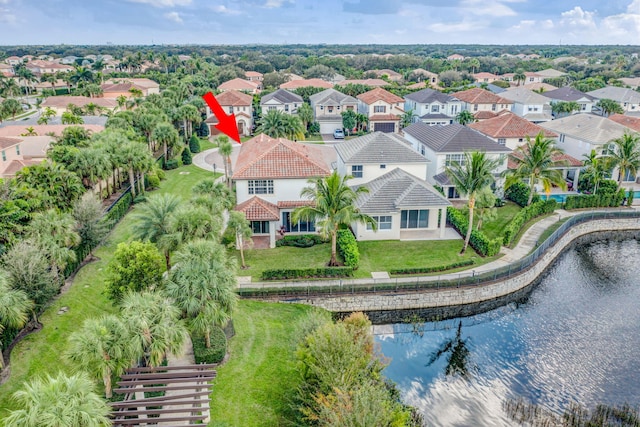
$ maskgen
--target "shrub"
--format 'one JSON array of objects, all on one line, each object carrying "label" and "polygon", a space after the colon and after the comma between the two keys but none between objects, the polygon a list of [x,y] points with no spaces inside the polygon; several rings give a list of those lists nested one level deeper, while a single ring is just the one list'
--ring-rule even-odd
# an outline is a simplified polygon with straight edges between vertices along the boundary
[{"label": "shrub", "polygon": [[200,140],[194,135],[192,135],[189,141],[189,148],[192,154],[193,153],[198,153],[201,151]]},{"label": "shrub", "polygon": [[326,267],[314,268],[292,269],[276,269],[264,270],[261,275],[261,280],[277,280],[298,279],[321,278],[327,278],[350,277],[353,275],[353,267]]},{"label": "shrub", "polygon": [[286,246],[300,247],[303,248],[314,246],[314,245],[324,243],[322,237],[316,234],[306,234],[302,235],[287,235],[275,242],[277,247]]},{"label": "shrub", "polygon": [[308,132],[311,134],[316,134],[320,132],[320,126],[318,122],[313,122],[309,124],[309,127]]},{"label": "shrub", "polygon": [[146,201],[146,196],[143,194],[138,194],[133,201],[136,204],[142,203]]},{"label": "shrub", "polygon": [[171,159],[167,161],[166,161],[164,166],[166,170],[172,170],[178,168],[178,161],[175,159]]},{"label": "shrub", "polygon": [[220,363],[225,357],[227,349],[227,339],[222,329],[216,326],[211,329],[210,342],[211,346],[207,349],[204,336],[198,335],[192,335],[193,351],[196,364],[207,363]]},{"label": "shrub", "polygon": [[496,197],[494,206],[497,207],[501,207],[505,206],[506,203],[505,200],[500,197]]},{"label": "shrub", "polygon": [[152,172],[146,175],[147,187],[149,189],[155,189],[159,188],[160,184],[160,179],[158,176],[155,172]]},{"label": "shrub", "polygon": [[625,193],[624,189],[621,189],[616,192],[608,194],[586,195],[567,196],[564,205],[564,209],[570,210],[573,209],[577,209],[599,207],[617,207],[621,205],[625,197]]},{"label": "shrub", "polygon": [[359,262],[359,250],[357,242],[351,230],[347,229],[342,229],[337,231],[337,250],[344,261],[345,265],[357,270]]},{"label": "shrub", "polygon": [[166,174],[163,170],[159,168],[155,168],[155,173],[157,176],[161,181],[166,179]]},{"label": "shrub", "polygon": [[634,191],[632,187],[628,192],[627,194],[627,198],[626,203],[627,207],[631,207],[634,199]]},{"label": "shrub", "polygon": [[519,211],[505,228],[503,234],[503,243],[505,246],[509,246],[525,224],[532,219],[539,216],[553,212],[557,207],[557,202],[553,199],[535,202]]},{"label": "shrub", "polygon": [[118,222],[127,212],[133,201],[133,198],[131,192],[127,192],[121,199],[116,202],[106,215],[105,218],[108,224],[112,225]]},{"label": "shrub", "polygon": [[192,155],[190,150],[189,147],[185,147],[182,152],[182,154],[181,156],[183,165],[190,165],[192,162]]},{"label": "shrub", "polygon": [[[478,254],[482,256],[494,256],[500,251],[502,244],[502,238],[489,239],[485,234],[477,230],[472,230],[469,243]],[[451,207],[447,208],[447,219],[449,222],[460,235],[464,237],[468,229],[468,217],[458,209]]]},{"label": "shrub", "polygon": [[412,274],[424,274],[444,271],[466,266],[472,265],[476,262],[472,259],[461,261],[445,265],[436,266],[430,267],[406,268],[396,269],[390,269],[389,273],[393,275]]},{"label": "shrub", "polygon": [[[511,185],[505,192],[505,198],[506,198],[516,203],[522,207],[527,206],[528,199],[530,191],[529,187],[525,183],[521,182],[518,182]],[[532,203],[537,202],[540,198],[539,194],[534,194],[532,201]]]}]

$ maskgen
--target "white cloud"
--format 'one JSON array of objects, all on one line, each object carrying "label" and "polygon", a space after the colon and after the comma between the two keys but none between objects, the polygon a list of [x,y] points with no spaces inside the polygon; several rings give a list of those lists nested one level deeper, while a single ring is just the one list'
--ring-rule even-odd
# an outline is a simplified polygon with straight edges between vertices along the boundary
[{"label": "white cloud", "polygon": [[[15,23],[17,20],[16,16],[8,9],[6,8],[0,8],[0,22],[11,24]],[[3,2],[0,0],[0,4],[1,3]]]},{"label": "white cloud", "polygon": [[243,13],[242,11],[234,9],[230,9],[228,8],[224,5],[219,5],[212,7],[212,10],[217,13],[228,15],[239,15]]},{"label": "white cloud", "polygon": [[591,31],[596,29],[595,16],[595,12],[584,11],[580,6],[575,6],[572,10],[566,11],[561,13],[561,18],[559,22],[560,26],[566,26],[583,31]]},{"label": "white cloud", "polygon": [[498,17],[505,16],[517,16],[516,12],[512,9],[504,4],[505,0],[499,1],[473,0],[463,0],[461,3],[461,7],[468,12],[475,15],[486,15]]},{"label": "white cloud", "polygon": [[147,4],[157,7],[161,7],[162,8],[167,7],[186,6],[191,4],[193,0],[128,0],[129,2]]},{"label": "white cloud", "polygon": [[183,23],[183,21],[179,13],[174,11],[166,13],[165,12],[164,17],[167,19],[176,23],[181,24]]},{"label": "white cloud", "polygon": [[478,21],[473,22],[469,21],[460,21],[462,22],[446,23],[442,23],[440,22],[429,25],[428,29],[434,32],[440,33],[455,32],[460,32],[473,31],[480,30],[486,28],[486,25]]},{"label": "white cloud", "polygon": [[627,13],[608,16],[602,20],[602,29],[606,31],[611,37],[616,37],[622,43],[627,43],[632,44],[640,38],[640,0],[633,0],[627,8]]},{"label": "white cloud", "polygon": [[263,7],[268,8],[279,8],[283,6],[283,4],[292,4],[295,2],[292,0],[267,0]]}]

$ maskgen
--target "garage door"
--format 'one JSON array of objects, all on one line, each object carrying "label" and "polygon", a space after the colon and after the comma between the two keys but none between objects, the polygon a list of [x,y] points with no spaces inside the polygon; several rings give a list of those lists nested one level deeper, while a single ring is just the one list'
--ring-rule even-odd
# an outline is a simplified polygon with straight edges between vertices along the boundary
[{"label": "garage door", "polygon": [[323,134],[333,134],[334,130],[337,129],[342,129],[342,123],[337,121],[333,122],[320,122],[320,133]]},{"label": "garage door", "polygon": [[374,123],[374,131],[378,131],[388,133],[393,133],[395,129],[395,123]]}]

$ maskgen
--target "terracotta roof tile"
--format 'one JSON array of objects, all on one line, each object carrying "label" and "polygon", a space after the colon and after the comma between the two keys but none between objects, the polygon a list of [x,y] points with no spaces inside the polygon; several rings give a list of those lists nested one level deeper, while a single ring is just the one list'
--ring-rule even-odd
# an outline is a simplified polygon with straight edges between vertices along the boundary
[{"label": "terracotta roof tile", "polygon": [[234,210],[244,213],[247,220],[252,221],[275,221],[279,220],[279,211],[277,206],[267,201],[256,196],[255,196],[236,206]]},{"label": "terracotta roof tile", "polygon": [[0,149],[5,149],[14,146],[23,141],[22,139],[16,138],[4,137],[0,136]]},{"label": "terracotta roof tile", "polygon": [[493,138],[523,138],[527,136],[531,137],[535,137],[538,133],[543,132],[544,136],[550,138],[557,137],[557,134],[549,130],[543,128],[533,123],[510,112],[505,112],[494,117],[478,122],[470,124],[468,126],[483,133]]},{"label": "terracotta roof tile", "polygon": [[253,91],[257,91],[259,86],[257,83],[243,79],[239,78],[234,79],[230,80],[223,83],[218,86],[218,90],[222,91],[237,90],[235,91],[242,90]]},{"label": "terracotta roof tile", "polygon": [[381,114],[377,115],[374,115],[369,118],[369,121],[399,121],[400,117],[396,115],[392,114]]},{"label": "terracotta roof tile", "polygon": [[221,106],[252,106],[253,96],[240,92],[236,90],[229,90],[215,96],[216,100],[218,101]]},{"label": "terracotta roof tile", "polygon": [[472,88],[467,90],[453,93],[452,95],[461,100],[468,103],[473,104],[513,104],[513,101],[506,99],[495,94],[489,91],[479,88]]},{"label": "terracotta roof tile", "polygon": [[381,100],[390,104],[400,103],[404,103],[404,99],[381,88],[376,88],[372,90],[364,93],[357,96],[357,98],[367,104],[371,104],[379,100]]},{"label": "terracotta roof tile", "polygon": [[295,208],[303,206],[311,206],[315,205],[315,202],[311,200],[296,200],[292,201],[278,201],[276,206],[280,209],[288,209]]},{"label": "terracotta roof tile", "polygon": [[343,87],[349,84],[359,84],[368,86],[373,87],[381,87],[389,85],[389,83],[381,79],[348,79],[340,82],[338,84]]},{"label": "terracotta roof tile", "polygon": [[[583,162],[565,153],[560,153],[552,156],[552,162],[558,164],[559,167],[565,166],[566,167],[579,167],[583,166]],[[517,168],[518,164],[514,158],[521,159],[523,158],[521,153],[517,150],[515,150],[509,155],[508,162],[508,168],[513,169]]]},{"label": "terracotta roof tile", "polygon": [[324,80],[316,78],[311,79],[291,80],[280,85],[279,88],[284,89],[294,90],[303,87],[311,87],[328,88],[332,88],[333,84]]},{"label": "terracotta roof tile", "polygon": [[262,77],[263,75],[262,73],[254,71],[246,71],[245,74],[246,77]]},{"label": "terracotta roof tile", "polygon": [[633,117],[620,114],[615,114],[608,117],[608,119],[634,130],[640,133],[640,117]]},{"label": "terracotta roof tile", "polygon": [[497,117],[498,113],[491,111],[479,111],[474,114],[474,117],[478,120],[485,120]]},{"label": "terracotta roof tile", "polygon": [[36,160],[30,160],[27,159],[23,160],[14,160],[10,162],[4,170],[0,174],[0,176],[8,177],[12,177],[16,175],[19,171],[25,167],[35,165],[40,163],[42,159]]},{"label": "terracotta roof tile", "polygon": [[79,126],[84,128],[93,132],[100,132],[104,130],[104,126],[100,125],[84,124],[79,125],[8,125],[0,128],[0,136],[16,137],[20,137],[23,133],[27,132],[27,127],[33,128],[33,130],[37,135],[42,136],[52,132],[55,135],[61,135],[64,129],[70,126]]},{"label": "terracotta roof tile", "polygon": [[80,107],[83,107],[92,103],[100,107],[109,108],[114,108],[118,107],[117,100],[110,98],[94,98],[82,96],[53,96],[45,99],[40,106],[45,107],[55,107],[59,108],[66,107],[70,104]]}]

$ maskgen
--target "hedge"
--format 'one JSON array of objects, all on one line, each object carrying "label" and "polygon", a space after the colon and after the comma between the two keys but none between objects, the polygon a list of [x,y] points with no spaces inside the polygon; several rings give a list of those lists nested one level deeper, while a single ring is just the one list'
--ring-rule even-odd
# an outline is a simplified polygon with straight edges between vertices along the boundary
[{"label": "hedge", "polygon": [[290,246],[304,248],[310,247],[319,244],[324,243],[322,237],[316,234],[305,234],[301,235],[286,235],[281,239],[276,241],[276,247],[286,246]]},{"label": "hedge", "polygon": [[211,346],[207,349],[204,337],[200,334],[191,336],[192,339],[194,356],[196,364],[207,363],[219,363],[225,358],[227,347],[227,339],[222,329],[216,326],[211,329],[210,342]]},{"label": "hedge", "polygon": [[261,275],[261,280],[277,280],[298,279],[321,278],[329,278],[352,277],[354,268],[345,266],[346,267],[325,267],[313,268],[291,269],[274,269],[264,270]]},{"label": "hedge", "polygon": [[[526,207],[527,205],[530,190],[529,186],[522,182],[516,182],[507,188],[505,192],[505,198],[509,199],[522,207]],[[538,194],[534,194],[532,201],[532,203],[536,202],[540,200],[540,196]]]},{"label": "hedge", "polygon": [[351,230],[347,229],[342,229],[337,231],[337,250],[344,261],[345,265],[354,269],[357,269],[359,264],[359,250],[357,242]]},{"label": "hedge", "polygon": [[517,213],[505,228],[503,234],[503,243],[505,246],[509,246],[525,224],[532,219],[545,214],[553,212],[557,207],[557,202],[553,199],[548,200],[542,200],[525,207]]},{"label": "hedge", "polygon": [[132,193],[129,190],[109,211],[105,217],[107,222],[111,225],[115,225],[128,211],[133,201]]},{"label": "hedge", "polygon": [[427,267],[410,268],[392,269],[389,270],[389,273],[393,275],[414,274],[423,274],[444,271],[466,266],[473,265],[475,261],[472,258],[467,260],[461,261],[450,264],[437,266]]},{"label": "hedge", "polygon": [[171,160],[166,161],[164,165],[165,169],[168,170],[172,170],[178,168],[179,164],[178,165],[178,160],[174,159],[169,159]]},{"label": "hedge", "polygon": [[[485,234],[478,230],[472,230],[469,243],[480,256],[493,256],[500,252],[503,239],[500,237],[493,239],[489,239]],[[451,207],[447,208],[447,209],[447,220],[460,235],[464,238],[468,229],[468,217],[458,209]]]},{"label": "hedge", "polygon": [[192,155],[190,150],[188,146],[184,148],[181,155],[183,165],[188,165],[192,164]]},{"label": "hedge", "polygon": [[192,135],[189,141],[189,148],[192,154],[193,153],[199,153],[201,150],[200,141],[197,137],[196,135]]},{"label": "hedge", "polygon": [[625,197],[625,189],[621,189],[612,195],[611,193],[607,194],[567,196],[564,205],[564,209],[570,210],[573,209],[600,207],[617,207],[621,205]]}]

